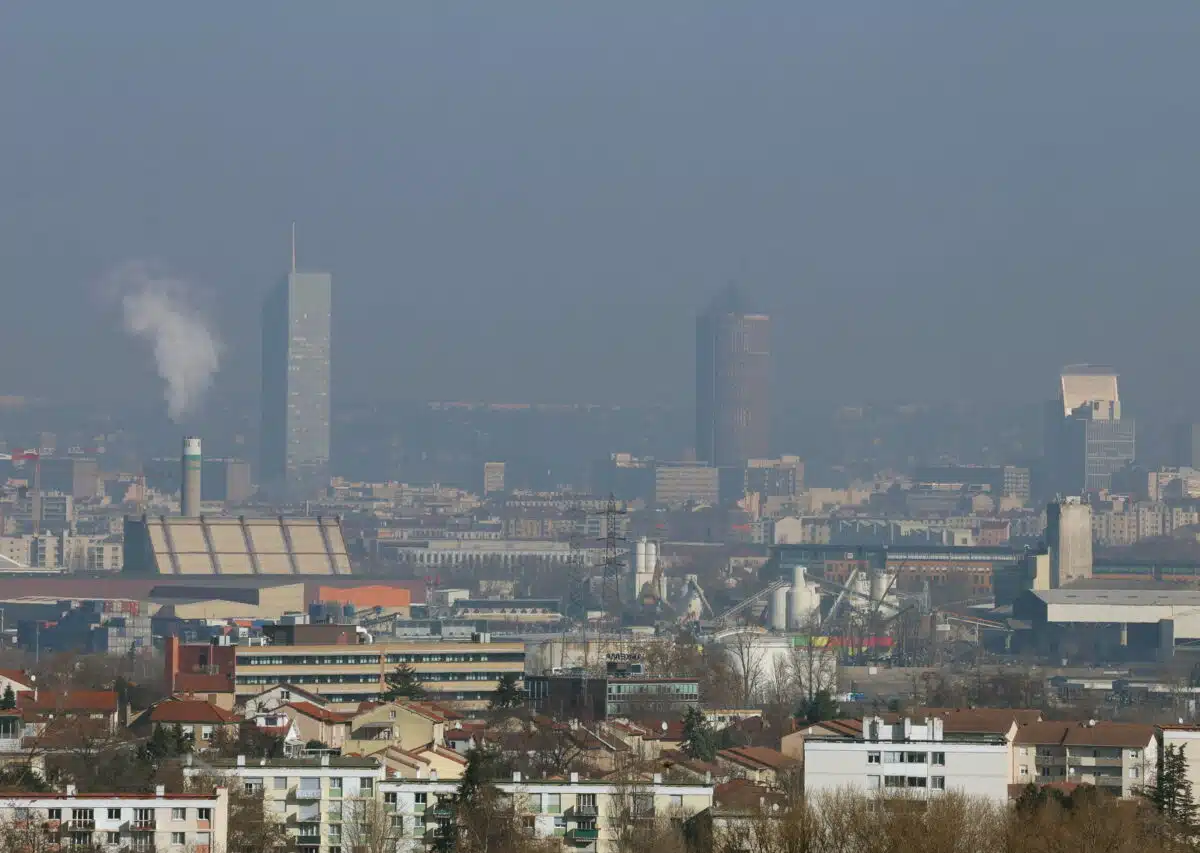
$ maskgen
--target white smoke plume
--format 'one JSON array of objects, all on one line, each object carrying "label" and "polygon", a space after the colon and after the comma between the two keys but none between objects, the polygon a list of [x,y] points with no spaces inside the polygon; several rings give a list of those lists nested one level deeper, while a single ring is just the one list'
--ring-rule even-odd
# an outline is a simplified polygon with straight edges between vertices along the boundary
[{"label": "white smoke plume", "polygon": [[143,262],[135,261],[121,265],[106,278],[107,290],[121,302],[126,331],[152,344],[158,373],[165,382],[164,396],[169,417],[178,424],[181,417],[194,410],[209,387],[219,366],[221,346],[195,302],[192,288],[183,280],[160,274]]}]

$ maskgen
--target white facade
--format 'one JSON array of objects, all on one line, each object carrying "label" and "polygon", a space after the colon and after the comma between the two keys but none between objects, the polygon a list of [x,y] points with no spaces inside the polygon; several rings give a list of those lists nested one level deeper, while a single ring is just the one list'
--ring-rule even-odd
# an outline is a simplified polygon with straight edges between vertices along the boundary
[{"label": "white facade", "polygon": [[868,718],[863,721],[864,739],[807,738],[804,743],[804,784],[806,796],[816,798],[842,791],[866,794],[938,794],[951,791],[1000,803],[1007,802],[1011,763],[1008,745],[1002,737],[945,741],[942,720],[935,718],[919,723],[906,719],[894,725],[886,723],[880,718]]},{"label": "white facade", "polygon": [[99,794],[77,795],[73,786],[68,786],[65,794],[8,794],[0,796],[0,821],[14,837],[12,841],[21,846],[26,831],[30,832],[31,849],[40,850],[47,839],[63,847],[97,845],[105,848],[156,851],[171,853],[222,853],[226,850],[228,825],[228,791],[222,787],[206,794],[166,795],[160,785],[155,794]]},{"label": "white facade", "polygon": [[[660,776],[655,776],[652,782],[622,786],[591,780],[580,780],[575,773],[566,781],[528,781],[515,774],[512,780],[498,783],[497,788],[502,794],[511,796],[518,815],[537,838],[558,838],[573,848],[605,853],[615,852],[617,828],[633,812],[642,816],[666,819],[691,817],[712,807],[714,787],[710,784],[664,784]],[[422,850],[452,820],[450,811],[438,807],[439,799],[452,796],[459,786],[455,781],[390,779],[379,784],[381,796],[403,840],[399,847],[401,851]]]}]

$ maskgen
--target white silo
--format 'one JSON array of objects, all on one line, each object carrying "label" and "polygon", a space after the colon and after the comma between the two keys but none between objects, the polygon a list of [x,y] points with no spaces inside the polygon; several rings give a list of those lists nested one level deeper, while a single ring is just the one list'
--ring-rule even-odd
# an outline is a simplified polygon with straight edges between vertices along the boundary
[{"label": "white silo", "polygon": [[872,605],[878,607],[883,601],[888,591],[889,581],[887,574],[883,571],[876,571],[871,574],[870,583],[870,598]]},{"label": "white silo", "polygon": [[796,565],[793,570],[793,577],[789,592],[788,627],[793,630],[799,630],[805,626],[819,606],[819,594],[815,594],[813,588],[806,579],[806,568],[802,565]]},{"label": "white silo", "polygon": [[776,588],[773,592],[769,602],[768,623],[773,630],[780,631],[786,631],[788,627],[788,607],[790,587],[786,585]]}]

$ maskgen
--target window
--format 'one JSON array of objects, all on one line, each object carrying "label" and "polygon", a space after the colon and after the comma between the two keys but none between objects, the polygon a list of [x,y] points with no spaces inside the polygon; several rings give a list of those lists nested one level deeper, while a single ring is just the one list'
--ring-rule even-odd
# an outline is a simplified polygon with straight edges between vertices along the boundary
[{"label": "window", "polygon": [[876,751],[877,752],[868,752],[867,756],[867,760],[868,764],[881,764],[881,753]]},{"label": "window", "polygon": [[901,776],[884,776],[884,786],[887,788],[903,788],[905,783],[905,777]]},{"label": "window", "polygon": [[931,754],[931,764],[938,766],[945,766],[946,761],[944,752],[935,752]]},{"label": "window", "polygon": [[338,777],[330,777],[330,796],[335,797],[342,797],[342,779]]},{"label": "window", "polygon": [[286,790],[288,786],[288,777],[274,777],[273,782],[273,788],[277,791]]},{"label": "window", "polygon": [[47,812],[48,820],[62,820],[62,808],[50,808]]},{"label": "window", "polygon": [[550,814],[557,815],[561,813],[561,794],[555,793],[546,794],[545,802],[546,812]]},{"label": "window", "polygon": [[936,790],[945,790],[945,776],[934,776],[929,779],[930,788]]},{"label": "window", "polygon": [[1130,758],[1137,759],[1141,757],[1141,749],[1131,749],[1130,752]]},{"label": "window", "polygon": [[177,822],[186,820],[186,808],[172,808],[171,813],[171,820]]},{"label": "window", "polygon": [[374,788],[374,779],[370,778],[362,778],[360,781],[360,794],[364,796],[373,794]]},{"label": "window", "polygon": [[121,808],[107,808],[107,820],[121,820]]},{"label": "window", "polygon": [[1028,748],[1024,746],[1023,746],[1021,747],[1020,748],[1020,755],[1027,755],[1028,753]]},{"label": "window", "polygon": [[119,831],[110,831],[106,833],[106,843],[109,845],[119,845],[121,842],[121,835]]},{"label": "window", "polygon": [[867,790],[878,790],[881,786],[881,777],[878,775],[869,775],[867,778]]},{"label": "window", "polygon": [[883,755],[883,761],[886,763],[902,763],[904,759],[903,757],[903,753],[899,752],[885,752]]},{"label": "window", "polygon": [[927,787],[927,779],[924,777],[907,777],[906,787],[913,788],[923,788]]},{"label": "window", "polygon": [[198,821],[201,825],[203,825],[211,822],[212,816],[211,808],[200,808],[197,815]]},{"label": "window", "polygon": [[1027,777],[1029,774],[1029,769],[1027,765],[1021,765],[1019,768],[1019,775],[1022,777]]},{"label": "window", "polygon": [[1140,768],[1136,767],[1131,767],[1129,770],[1129,778],[1136,779],[1140,777]]},{"label": "window", "polygon": [[213,726],[201,726],[200,739],[204,741],[208,741],[212,739],[213,735]]},{"label": "window", "polygon": [[[149,829],[154,828],[155,824],[154,815],[154,810],[149,808],[136,808],[134,811],[134,817],[133,824],[135,829]],[[154,841],[151,837],[150,842]]]},{"label": "window", "polygon": [[341,802],[333,802],[328,805],[326,813],[330,821],[337,822],[341,821],[343,817],[343,806]]},{"label": "window", "polygon": [[263,779],[251,777],[246,779],[245,778],[244,787],[246,794],[255,794],[263,792]]},{"label": "window", "polygon": [[182,832],[171,832],[171,844],[181,846],[186,844],[186,834]]},{"label": "window", "polygon": [[288,701],[292,697],[289,690],[280,690],[280,696],[283,701]]},{"label": "window", "polygon": [[425,811],[427,803],[427,793],[422,792],[414,794],[414,812],[419,814]]}]

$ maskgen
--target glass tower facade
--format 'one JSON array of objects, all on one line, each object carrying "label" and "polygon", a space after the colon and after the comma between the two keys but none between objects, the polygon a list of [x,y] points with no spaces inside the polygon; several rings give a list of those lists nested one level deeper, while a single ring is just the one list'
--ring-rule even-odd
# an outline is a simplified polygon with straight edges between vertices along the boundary
[{"label": "glass tower facade", "polygon": [[262,419],[260,480],[274,498],[293,500],[309,497],[328,485],[330,442],[330,343],[332,276],[327,273],[292,273],[275,287],[265,301],[262,314]]}]

